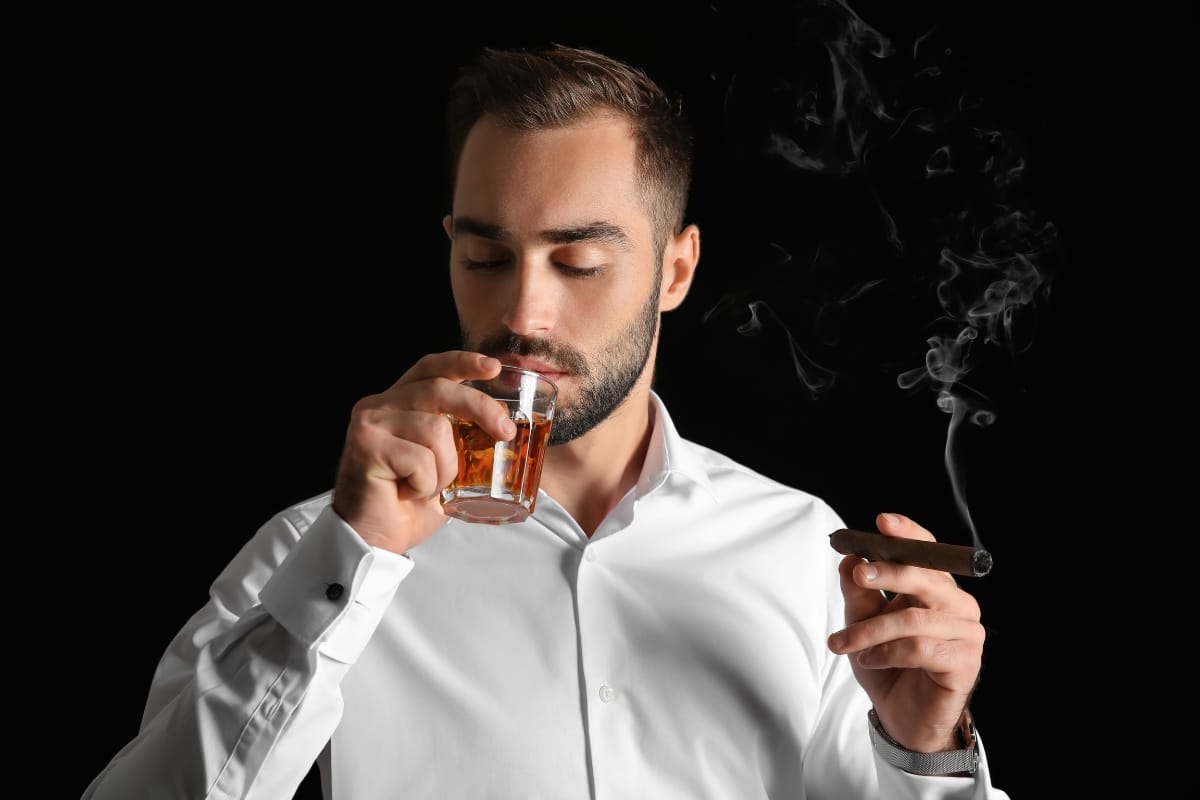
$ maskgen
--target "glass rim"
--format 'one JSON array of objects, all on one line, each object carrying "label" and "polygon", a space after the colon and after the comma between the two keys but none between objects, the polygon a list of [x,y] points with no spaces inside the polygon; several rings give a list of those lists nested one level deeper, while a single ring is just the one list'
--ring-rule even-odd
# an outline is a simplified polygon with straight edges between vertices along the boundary
[{"label": "glass rim", "polygon": [[502,364],[500,372],[490,378],[465,379],[462,383],[491,393],[495,396],[493,389],[485,389],[485,387],[501,385],[505,382],[500,379],[507,373],[510,377],[506,380],[519,379],[520,383],[525,384],[527,378],[532,378],[538,388],[534,390],[538,396],[548,397],[551,403],[556,404],[559,388],[556,382],[544,374],[538,371],[506,364]]},{"label": "glass rim", "polygon": [[[558,388],[556,383],[553,379],[538,371],[507,364],[501,364],[501,372],[505,371],[527,375],[531,375],[547,382],[553,387],[556,393]],[[492,380],[494,379],[481,379],[484,381]]]}]

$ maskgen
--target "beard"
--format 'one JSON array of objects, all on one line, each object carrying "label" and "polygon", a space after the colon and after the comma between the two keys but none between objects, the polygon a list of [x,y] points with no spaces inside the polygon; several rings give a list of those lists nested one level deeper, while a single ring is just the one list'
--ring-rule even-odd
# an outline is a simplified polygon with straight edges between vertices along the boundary
[{"label": "beard", "polygon": [[610,416],[629,395],[646,368],[653,345],[658,323],[659,281],[655,281],[654,291],[635,317],[621,332],[602,347],[598,355],[591,359],[569,345],[541,337],[526,338],[513,334],[498,334],[473,344],[465,328],[460,325],[464,348],[490,356],[517,355],[539,358],[573,375],[580,383],[579,397],[570,407],[560,403],[555,410],[549,441],[551,446],[569,442],[587,433]]}]

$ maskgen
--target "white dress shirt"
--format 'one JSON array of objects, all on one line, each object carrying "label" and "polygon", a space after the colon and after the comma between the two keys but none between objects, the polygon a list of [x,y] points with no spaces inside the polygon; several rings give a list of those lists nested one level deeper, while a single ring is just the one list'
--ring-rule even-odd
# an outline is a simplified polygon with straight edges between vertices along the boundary
[{"label": "white dress shirt", "polygon": [[752,800],[756,798],[1007,798],[991,785],[985,756],[975,777],[917,777],[890,766],[873,753],[868,732],[868,699],[853,677],[848,660],[827,650],[826,636],[844,626],[837,562],[827,536],[844,524],[823,500],[770,479],[679,436],[660,398],[652,396],[653,438],[638,482],[589,539],[567,512],[543,491],[528,521],[492,527],[451,520],[405,557],[370,547],[332,511],[328,493],[290,507],[264,524],[211,586],[210,601],[184,625],[165,652],[153,678],[140,735],[116,755],[83,795],[88,800],[232,798],[287,800],[318,760],[326,796],[332,800],[627,800]]}]

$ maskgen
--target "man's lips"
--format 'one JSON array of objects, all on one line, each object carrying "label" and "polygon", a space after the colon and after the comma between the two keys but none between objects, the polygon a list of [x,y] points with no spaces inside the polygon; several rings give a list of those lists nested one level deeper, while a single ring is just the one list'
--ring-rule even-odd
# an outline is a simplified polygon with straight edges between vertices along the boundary
[{"label": "man's lips", "polygon": [[498,358],[502,363],[520,368],[537,372],[552,380],[556,380],[567,373],[560,368],[538,360],[525,357],[513,356],[503,356]]}]

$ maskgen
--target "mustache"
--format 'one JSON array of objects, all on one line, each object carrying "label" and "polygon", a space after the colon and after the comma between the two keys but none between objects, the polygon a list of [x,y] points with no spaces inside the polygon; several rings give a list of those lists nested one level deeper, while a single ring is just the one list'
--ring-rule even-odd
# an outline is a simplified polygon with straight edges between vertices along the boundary
[{"label": "mustache", "polygon": [[475,349],[485,355],[496,357],[504,355],[512,355],[534,357],[562,370],[580,377],[586,377],[589,371],[586,360],[582,353],[569,346],[539,337],[524,337],[513,334],[498,334],[481,341]]}]

